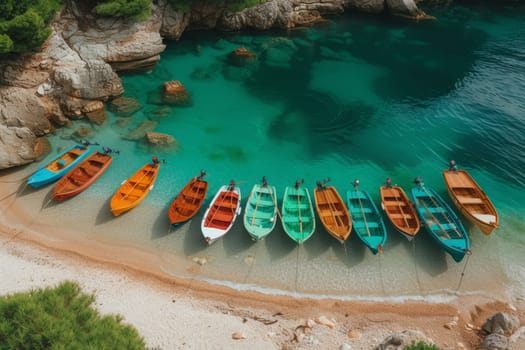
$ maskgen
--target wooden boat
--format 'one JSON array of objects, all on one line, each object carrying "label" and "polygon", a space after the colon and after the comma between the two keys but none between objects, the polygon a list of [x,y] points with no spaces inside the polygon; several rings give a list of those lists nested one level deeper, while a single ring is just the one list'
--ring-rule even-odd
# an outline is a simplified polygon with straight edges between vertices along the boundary
[{"label": "wooden boat", "polygon": [[381,253],[387,238],[386,226],[380,213],[373,201],[369,193],[358,188],[359,180],[354,180],[354,190],[347,191],[347,203],[353,223],[353,227],[356,233],[363,243],[370,249],[373,254]]},{"label": "wooden boat", "polygon": [[95,152],[90,155],[60,179],[55,186],[53,192],[53,196],[55,199],[60,201],[74,196],[80,193],[86,189],[97,180],[112,163],[113,158],[108,153]]},{"label": "wooden boat", "polygon": [[327,180],[323,183],[318,180],[316,189],[314,189],[314,196],[317,213],[323,225],[328,232],[341,243],[344,243],[351,233],[352,224],[349,212],[343,200],[337,191],[334,186],[325,186]]},{"label": "wooden boat", "polygon": [[315,231],[315,220],[314,211],[310,195],[307,188],[301,187],[301,181],[297,181],[295,186],[287,186],[284,194],[282,206],[282,221],[284,230],[287,235],[298,244],[302,244],[312,236]]},{"label": "wooden boat", "polygon": [[387,178],[386,184],[380,187],[381,206],[384,211],[396,230],[405,236],[408,240],[412,240],[419,231],[421,226],[421,224],[417,213],[410,200],[402,188],[391,183],[391,179]]},{"label": "wooden boat", "polygon": [[223,236],[230,230],[234,223],[236,218],[241,213],[241,208],[240,204],[241,200],[241,195],[240,188],[235,186],[235,182],[232,180],[229,186],[222,186],[218,191],[206,211],[201,224],[201,230],[207,244],[210,245]]},{"label": "wooden boat", "polygon": [[456,262],[460,262],[470,250],[470,242],[469,237],[461,222],[455,213],[446,203],[434,190],[425,187],[421,179],[417,178],[416,181],[417,187],[412,188],[412,193],[415,206],[422,223],[433,238],[437,242],[441,249],[450,254]]},{"label": "wooden boat", "polygon": [[454,161],[450,161],[451,167],[447,170],[443,171],[444,180],[449,194],[455,205],[468,220],[479,228],[484,234],[489,235],[499,224],[499,217],[497,211],[488,197],[485,193],[469,174],[467,171],[457,169]]},{"label": "wooden boat", "polygon": [[276,224],[277,210],[276,197],[276,190],[274,186],[269,186],[265,177],[263,177],[262,184],[255,184],[249,196],[244,213],[243,222],[245,228],[254,241],[261,240],[271,233]]},{"label": "wooden boat", "polygon": [[202,170],[200,175],[192,178],[178,194],[172,202],[168,210],[168,219],[172,225],[177,225],[185,222],[191,219],[199,210],[204,202],[208,189],[208,182],[203,179],[206,174],[204,170]]},{"label": "wooden boat", "polygon": [[28,184],[35,188],[38,188],[53,182],[57,180],[63,176],[74,167],[77,165],[91,153],[91,150],[87,147],[80,145],[72,145],[40,168],[28,178]]},{"label": "wooden boat", "polygon": [[110,209],[114,216],[118,216],[127,211],[135,207],[141,203],[151,190],[153,187],[161,165],[157,163],[152,164],[148,163],[144,165],[128,179],[122,182],[120,187],[114,194],[110,202]]}]

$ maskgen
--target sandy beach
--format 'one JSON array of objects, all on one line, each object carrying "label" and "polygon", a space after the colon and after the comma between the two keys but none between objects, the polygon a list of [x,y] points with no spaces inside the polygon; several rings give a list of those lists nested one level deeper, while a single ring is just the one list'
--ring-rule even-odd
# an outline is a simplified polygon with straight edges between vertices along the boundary
[{"label": "sandy beach", "polygon": [[[392,333],[408,330],[419,331],[430,341],[445,349],[473,349],[481,340],[477,330],[487,318],[500,311],[507,311],[525,320],[525,305],[520,288],[512,285],[495,287],[487,282],[487,293],[448,294],[443,297],[422,296],[421,301],[409,300],[343,300],[318,298],[314,299],[237,290],[204,282],[190,278],[178,278],[159,269],[158,255],[144,247],[108,245],[104,240],[76,236],[60,227],[37,224],[17,200],[22,172],[0,172],[0,270],[2,278],[0,294],[4,294],[55,285],[64,280],[78,281],[84,291],[96,294],[96,306],[103,313],[121,314],[126,322],[135,326],[144,337],[148,347],[164,349],[338,349],[373,349]],[[516,350],[524,347],[519,338],[513,345]],[[505,292],[496,297],[501,287]]]}]

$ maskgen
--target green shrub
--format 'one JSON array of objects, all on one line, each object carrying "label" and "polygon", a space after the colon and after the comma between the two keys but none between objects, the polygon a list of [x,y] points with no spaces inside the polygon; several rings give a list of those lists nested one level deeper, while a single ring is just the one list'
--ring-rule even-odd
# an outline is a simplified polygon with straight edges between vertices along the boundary
[{"label": "green shrub", "polygon": [[63,0],[0,0],[0,58],[6,54],[19,53],[27,52],[39,47],[47,39],[51,32],[49,25],[53,17],[61,7]]},{"label": "green shrub", "polygon": [[147,19],[150,14],[151,10],[151,0],[113,0],[105,2],[96,5],[95,9],[95,13],[101,16],[113,17],[118,18],[128,18],[134,20],[142,21]]},{"label": "green shrub", "polygon": [[79,285],[72,282],[63,282],[58,287],[35,290],[27,293],[21,293],[0,297],[0,349],[133,349],[145,349],[145,345],[143,340],[132,326],[121,324],[121,316],[101,316],[97,310],[91,307],[95,299],[93,295],[82,294]]},{"label": "green shrub", "polygon": [[[236,12],[266,2],[266,0],[207,0],[211,3],[214,3],[219,6],[223,6],[228,10]],[[192,5],[195,0],[167,0],[170,6],[179,11],[188,12],[191,8]]]},{"label": "green shrub", "polygon": [[433,344],[427,344],[427,343],[423,341],[419,341],[418,343],[413,342],[411,345],[405,347],[404,350],[440,350],[440,348]]}]

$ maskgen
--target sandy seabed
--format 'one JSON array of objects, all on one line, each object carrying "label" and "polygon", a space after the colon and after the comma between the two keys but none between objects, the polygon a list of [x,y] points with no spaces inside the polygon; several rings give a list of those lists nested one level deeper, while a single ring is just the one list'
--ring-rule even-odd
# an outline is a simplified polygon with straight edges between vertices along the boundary
[{"label": "sandy seabed", "polygon": [[[122,315],[125,322],[132,324],[144,336],[147,346],[162,349],[307,349],[373,349],[390,334],[407,330],[418,330],[443,349],[474,349],[481,339],[476,329],[482,325],[487,318],[500,311],[509,311],[525,321],[525,302],[521,286],[487,284],[488,293],[474,293],[448,294],[441,298],[421,295],[421,301],[399,299],[368,301],[351,301],[326,298],[300,298],[292,296],[268,294],[252,291],[241,291],[191,278],[178,278],[160,269],[159,256],[154,250],[114,244],[98,239],[75,236],[59,227],[36,223],[25,207],[21,208],[17,199],[21,186],[21,172],[0,172],[0,257],[1,295],[42,287],[55,285],[65,280],[77,281],[84,291],[96,295],[96,307],[102,312]],[[512,345],[514,349],[525,349],[525,343],[518,341]]]}]

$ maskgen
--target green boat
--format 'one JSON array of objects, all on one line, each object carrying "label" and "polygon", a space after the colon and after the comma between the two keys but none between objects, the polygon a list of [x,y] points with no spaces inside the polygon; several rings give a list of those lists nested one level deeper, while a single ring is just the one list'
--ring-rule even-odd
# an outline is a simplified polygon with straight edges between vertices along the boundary
[{"label": "green boat", "polygon": [[312,236],[315,230],[315,220],[314,211],[310,195],[307,188],[301,188],[301,181],[297,181],[295,185],[286,187],[282,205],[282,222],[285,233],[293,240],[299,244],[302,244]]},{"label": "green boat", "polygon": [[274,186],[269,186],[265,176],[262,179],[262,184],[255,184],[248,198],[244,215],[244,226],[247,231],[253,240],[257,241],[262,239],[271,233],[275,226],[277,213],[276,196],[276,190]]},{"label": "green boat", "polygon": [[359,181],[357,178],[354,182],[354,190],[347,191],[347,202],[353,224],[353,227],[357,235],[361,240],[370,250],[374,254],[381,253],[385,244],[387,236],[386,226],[380,213],[373,201],[369,193],[358,189]]}]

